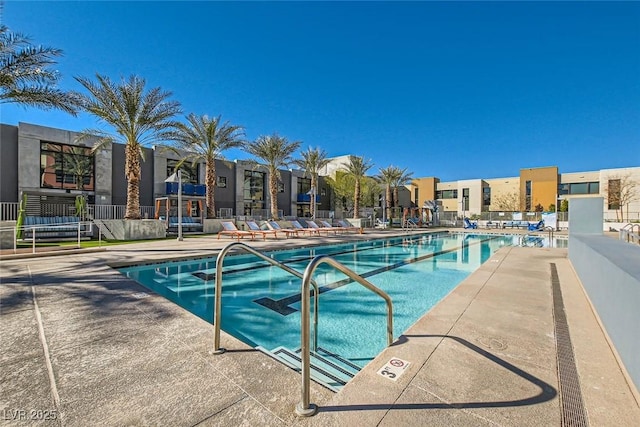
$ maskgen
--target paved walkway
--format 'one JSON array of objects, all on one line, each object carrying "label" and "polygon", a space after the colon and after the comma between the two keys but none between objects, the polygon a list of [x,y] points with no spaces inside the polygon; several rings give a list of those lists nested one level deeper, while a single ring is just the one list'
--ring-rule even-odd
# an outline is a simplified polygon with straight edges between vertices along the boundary
[{"label": "paved walkway", "polygon": [[[2,258],[0,269],[0,425],[122,426],[153,425],[169,426],[342,425],[366,426],[467,425],[541,426],[562,425],[565,387],[559,387],[552,288],[553,270],[562,293],[586,416],[591,425],[632,426],[640,419],[640,409],[600,328],[563,249],[504,247],[355,377],[341,392],[335,394],[312,382],[311,401],[319,406],[319,413],[310,418],[297,418],[293,409],[300,400],[300,376],[278,362],[223,333],[221,345],[229,350],[220,356],[211,355],[213,326],[121,275],[109,266],[213,254],[230,241],[201,236],[181,242],[169,241],[109,247],[106,251],[22,259]],[[258,249],[391,235],[390,230],[338,237],[283,239],[251,242]],[[380,376],[376,372],[395,356],[411,363],[396,382]]]}]

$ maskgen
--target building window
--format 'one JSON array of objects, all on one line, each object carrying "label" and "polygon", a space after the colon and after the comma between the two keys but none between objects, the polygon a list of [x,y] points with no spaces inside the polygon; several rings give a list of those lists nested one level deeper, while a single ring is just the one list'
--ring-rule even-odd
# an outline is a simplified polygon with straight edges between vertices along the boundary
[{"label": "building window", "polygon": [[621,187],[621,179],[609,179],[608,182],[608,209],[613,210],[620,209]]},{"label": "building window", "polygon": [[73,189],[83,191],[94,191],[95,174],[94,171],[94,157],[91,148],[61,144],[49,142],[41,142],[40,154],[41,160],[41,188]]},{"label": "building window", "polygon": [[227,178],[224,176],[217,176],[216,179],[216,186],[220,188],[226,188],[227,186]]},{"label": "building window", "polygon": [[458,195],[458,193],[457,189],[453,190],[442,190],[436,191],[436,199],[457,199]]},{"label": "building window", "polygon": [[582,182],[580,183],[564,183],[559,185],[558,190],[558,195],[565,195],[574,194],[572,195],[581,194],[599,194],[599,182]]},{"label": "building window", "polygon": [[531,211],[532,193],[532,181],[528,180],[525,184],[525,211]]},{"label": "building window", "polygon": [[418,206],[419,206],[419,188],[416,187],[414,190],[414,197],[415,205]]},{"label": "building window", "polygon": [[311,179],[309,178],[298,178],[297,183],[297,194],[308,194],[311,189]]},{"label": "building window", "polygon": [[468,188],[464,188],[463,191],[463,199],[462,197],[463,205],[463,211],[469,210],[469,190]]},{"label": "building window", "polygon": [[483,207],[489,207],[491,204],[491,188],[489,187],[483,187],[482,191],[483,195]]},{"label": "building window", "polygon": [[[179,166],[182,173],[181,179],[183,183],[198,184],[199,168],[199,164],[193,165],[188,162],[186,162]],[[179,160],[167,159],[167,177],[171,176],[172,174],[176,172]]]},{"label": "building window", "polygon": [[244,204],[244,215],[252,215],[252,210],[260,210],[264,209],[265,189],[265,173],[257,171],[245,170],[244,173],[243,198]]},{"label": "building window", "polygon": [[284,183],[279,181],[277,184],[278,190],[279,193],[283,193],[285,192],[285,188]]}]

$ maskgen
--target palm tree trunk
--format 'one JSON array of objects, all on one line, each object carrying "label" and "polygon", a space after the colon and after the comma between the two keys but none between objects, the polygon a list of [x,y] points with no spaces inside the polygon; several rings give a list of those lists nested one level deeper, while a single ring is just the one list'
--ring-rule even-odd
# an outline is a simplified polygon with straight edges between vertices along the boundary
[{"label": "palm tree trunk", "polygon": [[125,172],[127,180],[127,201],[125,215],[125,219],[140,219],[139,187],[140,175],[140,161],[138,148],[133,144],[127,144],[125,147]]},{"label": "palm tree trunk", "polygon": [[385,208],[387,212],[385,217],[389,220],[391,219],[391,215],[392,197],[391,186],[387,184],[386,189],[386,194],[385,199],[386,197],[385,204]]},{"label": "palm tree trunk", "polygon": [[276,171],[270,171],[269,176],[269,190],[271,201],[271,216],[274,220],[278,218],[277,191],[278,177]]},{"label": "palm tree trunk", "polygon": [[207,208],[206,217],[209,218],[216,218],[215,199],[216,174],[215,163],[215,157],[207,157],[206,162],[206,175],[205,179],[206,185],[206,204]]},{"label": "palm tree trunk", "polygon": [[311,218],[315,218],[316,205],[315,201],[316,197],[315,191],[316,193],[317,177],[313,173],[311,179],[311,184],[312,194],[310,198],[310,210]]},{"label": "palm tree trunk", "polygon": [[359,208],[360,188],[360,180],[356,179],[355,183],[354,196],[354,208],[353,219],[355,219],[359,218]]}]

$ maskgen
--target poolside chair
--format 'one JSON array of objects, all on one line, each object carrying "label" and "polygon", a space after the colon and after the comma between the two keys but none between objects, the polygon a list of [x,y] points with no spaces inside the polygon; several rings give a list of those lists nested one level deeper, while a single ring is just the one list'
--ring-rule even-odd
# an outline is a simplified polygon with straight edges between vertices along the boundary
[{"label": "poolside chair", "polygon": [[387,228],[389,225],[389,220],[383,221],[378,218],[376,218],[376,228]]},{"label": "poolside chair", "polygon": [[323,227],[323,228],[330,229],[336,231],[336,235],[338,231],[343,232],[343,233],[346,232],[346,228],[340,225],[336,226],[335,226],[324,220],[318,220],[319,222]]},{"label": "poolside chair", "polygon": [[464,229],[476,229],[478,228],[477,221],[473,222],[468,219],[469,218],[464,218]]},{"label": "poolside chair", "polygon": [[269,235],[273,235],[277,240],[277,230],[265,230],[261,229],[259,225],[254,221],[248,220],[245,221],[251,232],[253,232],[256,234],[262,235],[264,241],[265,239],[266,241],[266,236]]},{"label": "poolside chair", "polygon": [[291,223],[294,228],[300,232],[308,232],[310,236],[314,233],[318,235],[319,237],[320,233],[319,228],[303,227],[300,222],[296,220],[292,220]]},{"label": "poolside chair", "polygon": [[346,230],[344,231],[353,231],[357,233],[360,232],[360,228],[352,225],[346,221],[344,220],[338,220],[338,224]]},{"label": "poolside chair", "polygon": [[282,228],[276,221],[266,221],[267,226],[271,229],[277,231],[284,232],[287,238],[290,238],[288,237],[294,233],[297,238],[299,235],[299,230],[295,229],[286,228]]},{"label": "poolside chair", "polygon": [[540,231],[544,230],[544,220],[541,220],[537,223],[528,225],[528,231]]},{"label": "poolside chair", "polygon": [[238,241],[246,236],[250,236],[253,241],[255,237],[255,233],[251,231],[246,231],[238,230],[234,223],[230,221],[221,221],[222,230],[218,232],[218,241],[222,235],[230,235],[232,238],[235,237],[239,240]]},{"label": "poolside chair", "polygon": [[326,226],[321,227],[316,223],[313,221],[309,220],[305,220],[305,221],[309,227],[318,230],[318,232],[322,231],[326,232],[328,237],[329,232],[334,232],[334,234],[337,234],[337,230],[335,228],[331,227],[324,227]]}]

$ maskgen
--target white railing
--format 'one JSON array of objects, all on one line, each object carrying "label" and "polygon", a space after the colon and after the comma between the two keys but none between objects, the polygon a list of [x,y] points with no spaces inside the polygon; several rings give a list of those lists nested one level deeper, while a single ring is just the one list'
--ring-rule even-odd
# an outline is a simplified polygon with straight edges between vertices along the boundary
[{"label": "white railing", "polygon": [[[74,239],[77,243],[77,248],[81,248],[81,241],[83,237],[91,237],[93,233],[93,226],[92,222],[74,222],[50,224],[36,224],[19,227],[0,227],[0,235],[3,241],[8,233],[12,236],[13,253],[17,253],[18,245],[18,232],[21,231],[22,236],[22,241],[31,242],[31,253],[37,253],[36,241],[41,240],[69,240]],[[45,249],[52,250],[49,244]],[[60,237],[60,233],[64,233],[64,236]],[[29,237],[25,238],[28,232]]]},{"label": "white railing", "polygon": [[15,202],[0,202],[0,221],[13,221],[17,220],[18,215],[19,203]]}]

